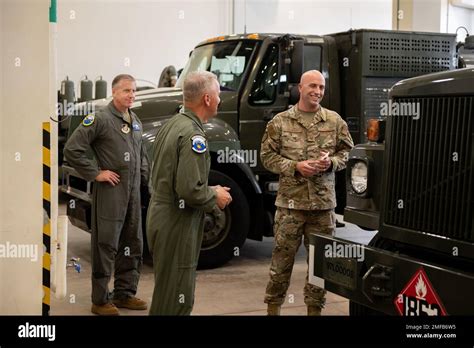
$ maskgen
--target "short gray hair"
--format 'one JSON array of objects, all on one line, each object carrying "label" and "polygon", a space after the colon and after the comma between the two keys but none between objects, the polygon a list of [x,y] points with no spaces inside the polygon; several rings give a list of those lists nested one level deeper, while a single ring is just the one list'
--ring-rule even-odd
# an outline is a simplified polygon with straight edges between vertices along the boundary
[{"label": "short gray hair", "polygon": [[188,74],[185,79],[183,85],[183,95],[184,103],[195,102],[207,92],[211,89],[213,83],[218,81],[216,75],[210,72],[206,71],[196,71]]},{"label": "short gray hair", "polygon": [[125,80],[129,80],[133,82],[136,82],[134,77],[128,74],[120,74],[115,77],[112,82],[112,88],[114,88],[120,81]]}]

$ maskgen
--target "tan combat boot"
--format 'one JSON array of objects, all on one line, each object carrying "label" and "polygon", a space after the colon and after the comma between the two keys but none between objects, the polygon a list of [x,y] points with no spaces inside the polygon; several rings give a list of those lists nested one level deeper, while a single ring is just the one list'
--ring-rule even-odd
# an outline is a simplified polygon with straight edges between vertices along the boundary
[{"label": "tan combat boot", "polygon": [[130,297],[129,297],[121,299],[113,299],[113,303],[116,307],[121,308],[125,308],[133,310],[146,310],[147,308],[147,303],[144,301],[134,296]]},{"label": "tan combat boot", "polygon": [[280,314],[281,305],[275,304],[268,304],[267,313],[268,316],[279,316]]},{"label": "tan combat boot", "polygon": [[91,308],[91,312],[98,315],[103,316],[115,316],[119,315],[119,312],[117,308],[114,304],[109,302],[102,305],[99,305],[93,304]]},{"label": "tan combat boot", "polygon": [[317,306],[307,306],[307,310],[308,316],[321,316],[321,308]]}]

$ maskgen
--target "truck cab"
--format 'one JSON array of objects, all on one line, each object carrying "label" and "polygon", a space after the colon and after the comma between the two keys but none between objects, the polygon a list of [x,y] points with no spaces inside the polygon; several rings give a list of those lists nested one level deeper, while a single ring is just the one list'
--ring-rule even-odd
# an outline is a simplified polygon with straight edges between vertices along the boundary
[{"label": "truck cab", "polygon": [[[383,157],[385,149],[384,138],[385,119],[391,115],[405,110],[396,110],[395,105],[390,103],[388,95],[393,85],[406,78],[454,69],[458,66],[456,50],[456,34],[450,34],[401,31],[385,31],[359,30],[348,36],[343,33],[335,35],[341,60],[347,59],[347,64],[343,64],[341,71],[343,93],[342,110],[347,119],[356,146],[351,150],[346,171],[346,184],[347,198],[344,210],[344,220],[367,230],[378,230],[380,213],[384,192],[382,186]],[[353,88],[352,94],[349,89],[345,93],[343,88]]]}]

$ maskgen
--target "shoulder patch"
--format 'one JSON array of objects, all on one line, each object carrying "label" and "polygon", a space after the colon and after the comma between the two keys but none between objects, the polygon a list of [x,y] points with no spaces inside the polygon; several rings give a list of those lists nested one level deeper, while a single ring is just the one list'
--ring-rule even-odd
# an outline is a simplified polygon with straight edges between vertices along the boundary
[{"label": "shoulder patch", "polygon": [[204,153],[207,149],[206,143],[206,139],[202,136],[198,135],[196,135],[191,138],[192,144],[192,150],[198,153]]},{"label": "shoulder patch", "polygon": [[93,124],[95,120],[95,116],[94,114],[90,114],[88,115],[83,119],[82,124],[84,126],[89,126]]}]

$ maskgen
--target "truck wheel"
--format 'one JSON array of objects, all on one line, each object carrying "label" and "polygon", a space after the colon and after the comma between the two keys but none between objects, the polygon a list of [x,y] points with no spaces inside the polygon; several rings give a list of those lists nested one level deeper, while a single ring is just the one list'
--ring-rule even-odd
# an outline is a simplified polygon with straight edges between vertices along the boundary
[{"label": "truck wheel", "polygon": [[211,186],[218,185],[230,187],[230,193],[232,196],[232,203],[222,211],[216,206],[212,212],[205,215],[204,230],[203,238],[198,265],[199,268],[215,268],[229,261],[234,255],[241,248],[245,241],[249,227],[249,209],[246,197],[235,181],[223,173],[211,170],[208,181]]},{"label": "truck wheel", "polygon": [[380,316],[384,315],[384,313],[374,310],[368,307],[364,306],[352,301],[349,301],[349,315],[352,316]]}]

